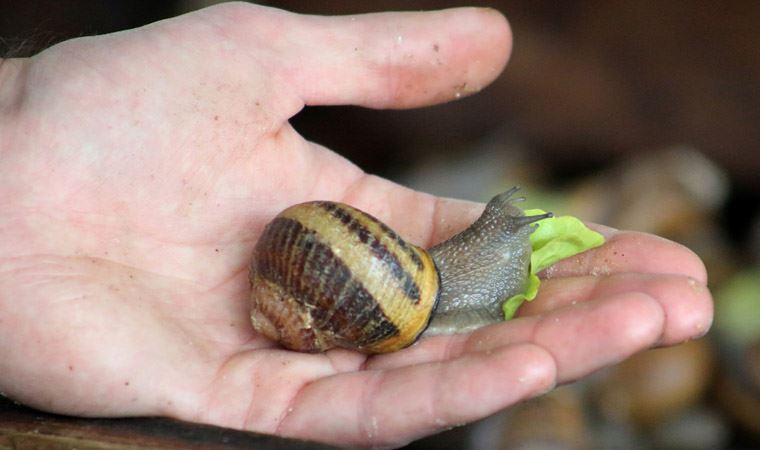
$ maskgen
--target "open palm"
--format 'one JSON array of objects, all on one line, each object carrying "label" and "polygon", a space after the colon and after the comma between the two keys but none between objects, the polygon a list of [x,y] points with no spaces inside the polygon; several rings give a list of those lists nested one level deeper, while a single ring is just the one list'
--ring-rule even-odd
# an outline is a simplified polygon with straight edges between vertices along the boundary
[{"label": "open palm", "polygon": [[47,410],[86,416],[165,415],[189,420],[350,445],[399,445],[420,436],[476,419],[654,345],[673,344],[706,332],[712,313],[703,265],[688,249],[652,236],[609,231],[608,245],[552,268],[538,300],[522,313],[525,317],[466,335],[431,338],[395,354],[369,358],[343,349],[315,355],[285,351],[253,332],[247,314],[247,266],[252,247],[266,222],[284,206],[311,199],[343,200],[377,215],[412,241],[425,246],[451,235],[475,218],[481,206],[419,194],[365,174],[345,160],[297,135],[287,121],[306,104],[357,104],[372,107],[410,107],[449,100],[484,86],[500,73],[510,47],[509,30],[500,14],[487,10],[465,9],[431,13],[383,14],[336,18],[302,16],[245,4],[226,4],[132,31],[65,42],[27,60],[7,60],[0,65],[0,387],[0,391],[20,401]]}]

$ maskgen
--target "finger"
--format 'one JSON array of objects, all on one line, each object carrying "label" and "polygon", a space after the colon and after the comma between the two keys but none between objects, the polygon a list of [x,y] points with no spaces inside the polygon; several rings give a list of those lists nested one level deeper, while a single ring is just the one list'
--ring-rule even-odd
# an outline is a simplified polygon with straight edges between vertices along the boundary
[{"label": "finger", "polygon": [[524,343],[532,343],[543,348],[555,358],[558,382],[565,382],[576,379],[600,368],[617,362],[658,342],[664,326],[664,313],[658,302],[646,294],[630,292],[560,308],[542,316],[533,316],[516,319],[506,323],[490,326],[465,335],[439,336],[426,339],[402,351],[373,358],[366,363],[367,369],[387,369],[427,361],[438,361],[452,359],[471,353],[488,353],[507,346]]},{"label": "finger", "polygon": [[380,108],[404,108],[438,103],[479,91],[499,75],[506,63],[511,46],[511,35],[505,18],[495,10],[483,8],[464,8],[430,12],[396,12],[334,17],[298,15],[250,5],[227,5],[228,27],[240,34],[243,42],[258,43],[264,41],[270,50],[262,56],[264,63],[294,89],[305,103],[311,105],[352,104]]},{"label": "finger", "polygon": [[545,348],[554,356],[558,369],[558,381],[563,383],[575,380],[601,368],[621,361],[639,351],[646,349],[659,342],[665,322],[664,313],[659,303],[650,296],[636,292],[613,296],[589,303],[578,304],[559,310],[541,318],[534,328],[529,324],[521,325],[527,329],[522,333],[531,333],[531,341]]},{"label": "finger", "polygon": [[423,364],[386,371],[366,371],[339,375],[321,380],[305,387],[292,404],[292,410],[279,426],[278,432],[287,435],[317,438],[352,446],[398,446],[418,437],[481,418],[527,397],[533,396],[553,387],[555,376],[553,358],[536,345],[525,344],[507,347],[489,354],[484,353],[465,355],[453,361]]},{"label": "finger", "polygon": [[584,276],[545,280],[542,284],[539,294],[536,299],[523,305],[520,310],[520,316],[544,314],[555,309],[592,299],[608,297],[630,292],[642,292],[657,300],[664,311],[666,320],[662,335],[658,345],[672,345],[704,335],[709,329],[712,322],[713,305],[711,294],[705,284],[693,278],[679,275],[658,275],[634,273],[624,273],[604,277]]},{"label": "finger", "polygon": [[590,274],[598,276],[626,272],[678,274],[688,276],[704,284],[707,282],[707,273],[704,265],[698,256],[682,245],[651,234],[629,231],[619,231],[607,236],[607,240],[604,245],[561,261],[544,271],[543,278],[555,278]]}]

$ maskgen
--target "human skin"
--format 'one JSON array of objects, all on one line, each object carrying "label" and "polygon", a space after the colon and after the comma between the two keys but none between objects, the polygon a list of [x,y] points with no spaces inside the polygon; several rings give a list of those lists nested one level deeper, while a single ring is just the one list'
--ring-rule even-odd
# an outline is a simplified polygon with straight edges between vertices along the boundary
[{"label": "human skin", "polygon": [[450,427],[476,420],[654,346],[673,345],[706,333],[713,317],[704,264],[686,248],[655,236],[599,227],[609,238],[605,245],[550,268],[537,299],[525,307],[518,319],[467,334],[429,338],[397,353],[370,357],[342,349],[309,355],[285,350],[255,333],[249,322],[247,267],[253,246],[267,221],[288,205],[311,199],[341,200],[376,215],[414,243],[427,247],[466,227],[480,212],[483,205],[433,197],[367,174],[329,150],[303,139],[287,121],[305,105],[353,104],[374,108],[407,108],[448,101],[479,90],[500,74],[510,52],[511,36],[506,20],[494,10],[469,8],[425,13],[392,13],[342,17],[303,16],[238,2],[213,7],[130,31],[63,42],[29,59],[8,59],[0,67],[0,391],[18,401],[47,411],[84,416],[109,417],[155,415],[350,446],[394,447]]}]

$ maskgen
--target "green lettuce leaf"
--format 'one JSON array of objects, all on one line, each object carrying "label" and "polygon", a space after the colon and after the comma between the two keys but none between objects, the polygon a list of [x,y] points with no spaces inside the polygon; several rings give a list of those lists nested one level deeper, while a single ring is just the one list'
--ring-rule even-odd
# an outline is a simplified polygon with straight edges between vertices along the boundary
[{"label": "green lettuce leaf", "polygon": [[715,292],[715,328],[719,336],[734,345],[745,346],[760,339],[760,295],[760,267],[751,267],[745,269],[733,276]]},{"label": "green lettuce leaf", "polygon": [[[540,284],[540,280],[537,275],[542,270],[561,260],[602,245],[605,241],[602,235],[589,229],[577,218],[570,216],[562,216],[540,220],[537,227],[530,236],[530,241],[532,249],[529,278],[524,292],[513,296],[505,301],[502,306],[505,320],[510,320],[524,301],[531,301],[536,297]],[[538,209],[524,210],[527,216],[543,214],[542,210]]]}]

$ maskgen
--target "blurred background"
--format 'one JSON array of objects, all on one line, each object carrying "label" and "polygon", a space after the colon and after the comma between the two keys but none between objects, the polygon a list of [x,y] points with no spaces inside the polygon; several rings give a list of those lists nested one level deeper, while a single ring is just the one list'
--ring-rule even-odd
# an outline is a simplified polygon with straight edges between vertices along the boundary
[{"label": "blurred background", "polygon": [[[520,184],[532,205],[615,226],[660,234],[689,246],[705,260],[716,301],[716,323],[708,337],[671,348],[648,351],[612,368],[470,426],[458,428],[409,445],[410,449],[464,448],[475,449],[628,449],[735,449],[760,447],[760,101],[760,1],[584,1],[512,0],[488,1],[410,0],[298,1],[259,2],[303,13],[344,14],[388,10],[414,10],[466,5],[492,6],[507,14],[514,31],[514,52],[505,74],[480,94],[450,104],[411,111],[373,111],[351,107],[307,108],[292,123],[307,137],[340,152],[366,170],[436,194],[484,201],[504,187]],[[130,28],[216,3],[202,0],[179,0],[159,2],[30,0],[18,2],[0,1],[0,51],[25,55],[68,38]]]}]

